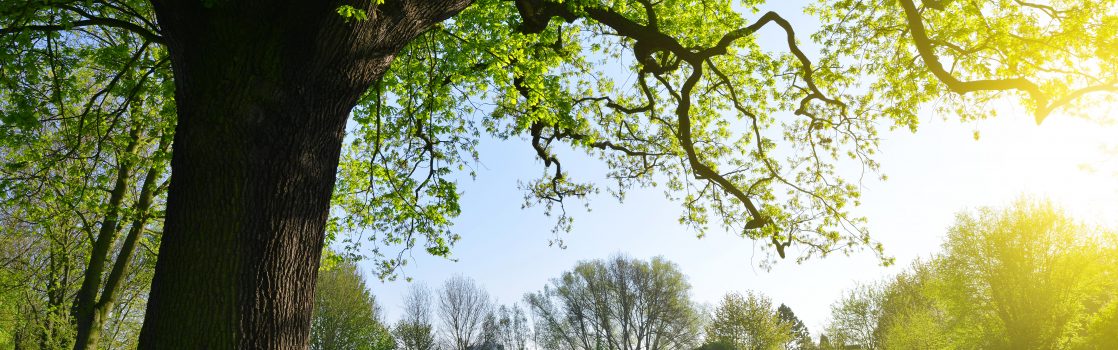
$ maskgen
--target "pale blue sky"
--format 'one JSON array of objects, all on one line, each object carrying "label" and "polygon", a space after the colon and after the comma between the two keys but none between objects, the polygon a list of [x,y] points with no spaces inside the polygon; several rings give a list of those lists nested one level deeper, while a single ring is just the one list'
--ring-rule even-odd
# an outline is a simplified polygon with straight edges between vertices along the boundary
[{"label": "pale blue sky", "polygon": [[[888,254],[898,258],[895,267],[883,268],[869,251],[848,256],[836,255],[799,264],[786,259],[767,271],[757,267],[765,245],[715,230],[702,239],[678,223],[679,205],[665,200],[660,189],[634,190],[622,205],[605,194],[591,201],[593,211],[571,210],[577,219],[572,232],[562,235],[568,248],[548,247],[553,219],[544,216],[540,208],[521,209],[523,193],[517,189],[517,181],[537,177],[542,167],[525,140],[484,140],[479,149],[482,163],[476,180],[460,182],[463,210],[454,227],[463,239],[453,249],[454,262],[414,251],[414,260],[401,272],[434,288],[457,273],[476,279],[501,303],[519,302],[525,293],[536,291],[580,260],[605,258],[620,252],[640,259],[660,255],[678,264],[690,281],[694,301],[714,304],[725,292],[755,290],[791,307],[815,335],[819,333],[828,317],[830,304],[856,283],[878,280],[901,270],[913,259],[937,253],[943,236],[959,210],[989,205],[1005,205],[1023,194],[1052,198],[1080,218],[1118,228],[1118,154],[1102,152],[1101,147],[1118,145],[1118,127],[1056,114],[1039,126],[1027,115],[1009,106],[995,119],[965,124],[952,117],[923,114],[918,132],[883,132],[879,161],[890,180],[881,182],[868,177],[863,184],[863,205],[853,213],[867,217],[873,237],[883,243]],[[386,311],[388,322],[396,321],[407,281],[383,282],[372,279],[368,284]],[[605,172],[601,165],[584,157],[566,156],[563,167],[579,179],[599,179]],[[777,12],[793,18],[799,28],[811,27],[805,19],[790,15],[799,11],[780,8]],[[807,41],[808,29],[798,29],[802,40]],[[1097,119],[1117,120],[1107,115],[1097,115]],[[976,130],[980,131],[980,141],[972,138]],[[1088,163],[1095,172],[1082,169]]]},{"label": "pale blue sky", "polygon": [[[542,289],[548,280],[571,268],[579,260],[604,258],[619,252],[640,258],[661,255],[676,263],[690,279],[694,301],[715,303],[725,292],[751,290],[762,292],[778,303],[787,303],[816,334],[829,316],[829,306],[844,289],[896,273],[913,259],[938,252],[941,240],[959,210],[981,206],[1007,204],[1023,193],[1052,198],[1079,217],[1112,227],[1118,224],[1113,213],[1118,212],[1118,162],[1113,154],[1107,156],[1099,147],[1118,143],[1118,128],[1058,115],[1038,127],[1029,116],[1006,117],[969,124],[925,116],[917,134],[903,131],[884,133],[881,158],[888,181],[865,181],[863,206],[855,212],[867,217],[874,238],[884,243],[887,253],[897,258],[896,267],[882,268],[869,251],[851,256],[836,255],[799,264],[784,260],[768,271],[756,267],[763,244],[716,231],[701,240],[677,222],[678,205],[664,199],[659,190],[634,191],[623,205],[604,195],[592,202],[592,212],[575,211],[576,221],[573,232],[563,235],[568,248],[548,247],[553,221],[536,208],[521,210],[522,195],[516,181],[537,175],[541,166],[523,140],[487,141],[480,146],[484,165],[476,181],[461,183],[463,212],[455,226],[464,239],[452,250],[457,263],[416,252],[412,263],[402,272],[435,288],[448,277],[459,273],[477,279],[501,304],[519,301],[525,293]],[[370,286],[392,322],[397,318],[407,283],[371,281]],[[578,166],[572,158],[571,173],[592,176],[595,166]],[[1093,164],[1098,171],[1081,170],[1082,164]],[[981,130],[981,140],[972,139],[975,130]]]}]

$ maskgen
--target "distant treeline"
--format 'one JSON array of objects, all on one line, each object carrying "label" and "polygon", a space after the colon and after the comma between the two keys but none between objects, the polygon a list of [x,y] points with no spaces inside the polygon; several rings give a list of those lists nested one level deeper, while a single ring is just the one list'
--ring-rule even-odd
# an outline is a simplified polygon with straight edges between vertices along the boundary
[{"label": "distant treeline", "polygon": [[[387,321],[355,262],[332,256],[318,275],[310,349],[493,350],[560,349],[566,350],[757,349],[1118,349],[1118,233],[1078,222],[1048,202],[1023,200],[1005,208],[984,208],[961,213],[948,232],[941,253],[912,263],[904,272],[882,281],[857,286],[832,305],[832,317],[816,339],[790,308],[754,291],[728,292],[716,306],[699,305],[690,298],[690,286],[677,265],[659,257],[644,261],[620,255],[605,259],[580,262],[538,290],[509,305],[497,305],[480,284],[466,276],[451,277],[435,289],[418,282],[405,294],[400,320]],[[77,312],[70,308],[82,281],[81,246],[70,246],[63,240],[34,240],[27,236],[8,235],[0,248],[6,265],[0,272],[0,349],[73,349]],[[143,311],[150,260],[139,260],[132,274],[123,279],[123,298],[104,314],[101,349],[134,349]]]},{"label": "distant treeline", "polygon": [[[419,283],[406,294],[402,319],[381,332],[397,340],[383,345],[408,350],[490,350],[562,349],[566,350],[749,349],[1118,349],[1118,234],[1079,223],[1045,201],[1022,200],[1005,209],[985,208],[960,214],[949,231],[941,253],[913,263],[905,272],[883,281],[857,286],[833,304],[831,320],[816,340],[787,305],[775,306],[768,297],[754,292],[730,292],[714,307],[699,306],[689,298],[690,285],[677,265],[658,257],[647,261],[620,256],[581,262],[520,302],[497,307],[481,286],[468,277],[453,277],[434,293]],[[318,349],[341,349],[337,347],[314,347]]]}]

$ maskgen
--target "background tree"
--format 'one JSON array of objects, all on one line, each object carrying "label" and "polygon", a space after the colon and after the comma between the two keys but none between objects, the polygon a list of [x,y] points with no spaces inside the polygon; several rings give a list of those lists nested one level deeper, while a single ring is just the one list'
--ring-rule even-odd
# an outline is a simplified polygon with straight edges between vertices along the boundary
[{"label": "background tree", "polygon": [[[1111,285],[1109,298],[1109,302],[1088,305],[1098,305],[1097,311],[1087,317],[1087,326],[1082,335],[1076,338],[1076,345],[1085,348],[1107,348],[1118,347],[1118,332],[1107,331],[1118,328],[1118,286]],[[1108,251],[1098,263],[1111,267],[1103,271],[1102,281],[1113,281],[1118,280],[1118,234],[1112,231],[1100,241],[1104,242],[1102,249]],[[1106,296],[1105,289],[1101,294]]]},{"label": "background tree", "polygon": [[423,284],[419,283],[411,285],[403,299],[403,313],[401,318],[391,330],[396,340],[399,350],[431,350],[436,347],[435,330],[431,320],[432,311],[431,306],[433,302],[430,290]]},{"label": "background tree", "polygon": [[[929,262],[916,261],[904,272],[889,280],[884,292],[880,318],[877,323],[875,337],[884,349],[939,349],[951,347],[949,326],[952,322],[948,313],[944,312],[942,299],[935,296],[954,294],[942,288],[943,259],[937,258]],[[970,331],[964,333],[977,333],[979,338],[989,331],[975,325],[961,322],[960,327],[969,327]]]},{"label": "background tree", "polygon": [[[1113,1],[1051,1],[1049,6],[1017,1],[993,8],[967,1],[900,1],[886,5],[865,1],[822,1],[808,11],[824,22],[814,39],[823,47],[814,61],[801,50],[793,26],[775,12],[747,20],[726,1],[482,1],[460,14],[472,2],[396,0],[339,4],[310,0],[261,1],[101,0],[85,2],[4,2],[0,11],[4,67],[43,62],[27,52],[56,35],[82,36],[58,47],[114,48],[99,31],[165,48],[174,73],[177,122],[164,230],[142,338],[144,346],[259,347],[299,348],[307,344],[315,275],[326,227],[377,227],[375,239],[412,248],[421,236],[429,253],[443,256],[458,236],[449,231],[447,218],[458,214],[457,193],[447,174],[472,156],[475,129],[500,137],[525,136],[547,169],[547,175],[526,185],[530,203],[541,204],[560,217],[560,230],[569,224],[562,200],[592,194],[597,187],[568,178],[551,147],[563,143],[607,161],[618,198],[632,187],[663,183],[684,208],[681,219],[704,233],[713,224],[771,243],[776,256],[794,253],[798,259],[867,246],[881,252],[850,208],[859,201],[858,172],[842,175],[834,164],[848,158],[876,170],[877,126],[916,128],[917,107],[933,100],[968,117],[985,115],[987,103],[1004,95],[1024,99],[1039,121],[1060,107],[1112,97],[1116,82]],[[367,155],[368,170],[338,168],[346,120],[356,105],[362,129],[354,155]],[[329,221],[331,193],[347,196],[358,191],[332,191],[338,173],[345,177],[339,189],[397,187],[364,207],[339,199],[337,220]],[[595,78],[608,66],[588,60],[632,55],[632,86]],[[3,95],[5,111],[48,102],[18,86]],[[755,39],[763,27],[776,28],[788,51],[762,50]],[[496,106],[476,124],[466,121],[473,97],[484,97]],[[4,113],[5,124],[23,128],[24,113]],[[414,59],[387,74],[397,55]],[[382,259],[387,270],[401,263],[400,255]],[[97,64],[90,58],[74,65]]]},{"label": "background tree", "polygon": [[959,216],[956,225],[950,229],[945,245],[949,275],[953,290],[968,295],[974,312],[992,316],[996,333],[986,336],[993,341],[991,348],[1017,349],[1022,348],[1059,348],[1069,341],[1067,333],[1086,316],[1099,311],[1100,301],[1112,299],[1118,284],[1105,278],[1113,268],[1113,258],[1108,258],[1103,233],[1076,222],[1048,201],[1022,200],[1005,209],[983,208],[974,213],[966,213]]},{"label": "background tree", "polygon": [[505,350],[527,350],[532,338],[532,332],[527,315],[521,307],[519,303],[514,303],[511,308],[506,305],[501,305],[497,311],[499,335],[499,341]]},{"label": "background tree", "polygon": [[822,334],[821,336],[820,334],[820,340],[818,344],[819,349],[824,350],[833,350],[837,348],[830,342],[830,341],[826,334]]},{"label": "background tree", "polygon": [[905,349],[976,348],[991,349],[1043,348],[1058,349],[1090,349],[1105,348],[1114,342],[1113,331],[1099,331],[1104,324],[1112,324],[1116,288],[1115,281],[1114,232],[1080,224],[1047,201],[1023,199],[1005,208],[983,208],[959,214],[945,241],[943,253],[926,262],[916,262],[908,270],[880,286],[857,288],[833,308],[834,318],[827,334],[836,343],[866,348]]},{"label": "background tree", "polygon": [[883,286],[876,284],[861,284],[848,292],[831,306],[832,317],[825,331],[828,341],[832,347],[838,349],[853,348],[867,350],[881,349],[879,341],[875,336],[882,311],[881,306],[883,299]]},{"label": "background tree", "polygon": [[441,326],[440,331],[447,347],[456,350],[467,350],[473,346],[481,345],[483,333],[483,325],[492,308],[492,303],[487,292],[471,278],[463,276],[454,276],[445,281],[442,287],[438,292],[437,313]]},{"label": "background tree", "polygon": [[477,341],[470,348],[474,350],[503,350],[503,345],[500,340],[501,338],[501,333],[500,324],[495,312],[495,308],[491,307],[490,311],[487,313],[481,326],[481,330]]},{"label": "background tree", "polygon": [[777,309],[777,314],[781,321],[790,325],[790,332],[792,340],[788,347],[789,350],[812,350],[816,348],[816,345],[812,339],[810,332],[800,319],[795,315],[791,308],[782,303]]},{"label": "background tree", "polygon": [[714,311],[713,319],[706,327],[705,331],[707,343],[721,343],[729,345],[732,349],[767,350],[786,349],[794,344],[793,325],[783,319],[767,297],[750,292],[745,294],[733,293],[726,294]]},{"label": "background tree", "polygon": [[398,348],[410,350],[429,350],[437,348],[434,327],[430,324],[423,324],[409,323],[401,319],[392,329],[392,334],[396,339]]},{"label": "background tree", "polygon": [[[37,347],[88,349],[130,346],[136,339],[158,246],[171,139],[175,120],[175,107],[169,103],[173,89],[165,50],[144,40],[104,28],[40,35],[7,31],[7,21],[0,33],[5,60],[0,71],[0,184],[0,217],[5,247],[0,253],[11,284],[0,287],[20,295],[15,319],[20,320],[21,339]],[[0,14],[13,9],[11,2],[0,5]],[[65,13],[53,14],[59,20],[72,19]]]},{"label": "background tree", "polygon": [[389,350],[397,348],[392,336],[383,324],[380,307],[366,286],[363,278],[352,261],[344,260],[321,271],[317,280],[317,289],[310,341],[310,350]]},{"label": "background tree", "polygon": [[689,297],[690,287],[676,265],[656,256],[647,262],[618,255],[607,260],[582,261],[574,269],[551,281],[542,291],[526,295],[526,302],[538,321],[537,328],[544,348],[555,349],[667,349],[690,348],[696,345],[699,331],[698,318]]},{"label": "background tree", "polygon": [[708,340],[701,345],[695,350],[733,350],[737,348],[734,345],[726,341]]}]

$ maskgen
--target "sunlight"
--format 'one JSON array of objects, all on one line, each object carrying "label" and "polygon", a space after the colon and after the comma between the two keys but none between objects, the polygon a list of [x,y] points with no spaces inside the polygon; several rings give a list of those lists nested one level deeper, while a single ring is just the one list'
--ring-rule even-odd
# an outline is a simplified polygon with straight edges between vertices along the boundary
[{"label": "sunlight", "polygon": [[886,1],[848,0],[466,0],[284,1],[158,0],[0,1],[0,349],[182,349],[559,350],[1118,349],[1118,90],[1118,0]]},{"label": "sunlight", "polygon": [[1118,207],[1118,155],[1114,152],[1118,142],[1114,137],[1118,132],[1112,117],[1089,120],[1063,115],[1054,115],[1040,126],[1036,125],[1028,118],[1003,117],[976,122],[977,147],[988,149],[999,157],[987,167],[1006,177],[997,180],[998,191],[1018,192],[1027,195],[1047,197],[1060,204],[1074,216],[1100,224],[1115,224],[1114,213]]}]

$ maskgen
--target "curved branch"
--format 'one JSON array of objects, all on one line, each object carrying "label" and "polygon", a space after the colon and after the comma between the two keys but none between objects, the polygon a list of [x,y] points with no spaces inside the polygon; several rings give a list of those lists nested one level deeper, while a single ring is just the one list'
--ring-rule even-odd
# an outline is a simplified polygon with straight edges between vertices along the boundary
[{"label": "curved branch", "polygon": [[988,79],[969,81],[962,81],[952,75],[943,66],[935,52],[933,42],[928,36],[921,16],[912,0],[899,0],[906,16],[906,20],[913,37],[918,53],[932,74],[952,91],[961,94],[979,91],[993,91],[1016,90],[1027,92],[1038,105],[1035,117],[1038,123],[1042,122],[1052,109],[1048,102],[1049,97],[1041,91],[1038,85],[1024,78],[996,79]]},{"label": "curved branch", "polygon": [[771,220],[763,216],[749,197],[734,184],[701,161],[698,157],[691,134],[690,108],[691,104],[691,92],[702,76],[702,65],[692,66],[693,70],[681,88],[681,100],[676,109],[679,127],[678,137],[681,145],[684,149],[689,163],[697,179],[703,179],[715,182],[726,191],[742,202],[753,218],[746,223],[746,229],[753,229],[769,224]]},{"label": "curved branch", "polygon": [[[963,81],[951,75],[943,66],[935,52],[935,44],[947,46],[958,51],[958,47],[929,38],[921,16],[913,0],[899,0],[904,11],[908,27],[912,33],[913,39],[920,57],[933,75],[955,93],[962,94],[979,91],[997,91],[1016,90],[1025,92],[1036,102],[1035,120],[1039,124],[1053,111],[1066,105],[1087,94],[1098,92],[1118,92],[1118,86],[1114,81],[1106,83],[1079,88],[1059,97],[1052,96],[1042,91],[1039,85],[1025,78],[987,79],[968,81]],[[1049,6],[1037,4],[1016,0],[1020,6],[1040,9],[1056,19],[1063,12]]]}]

